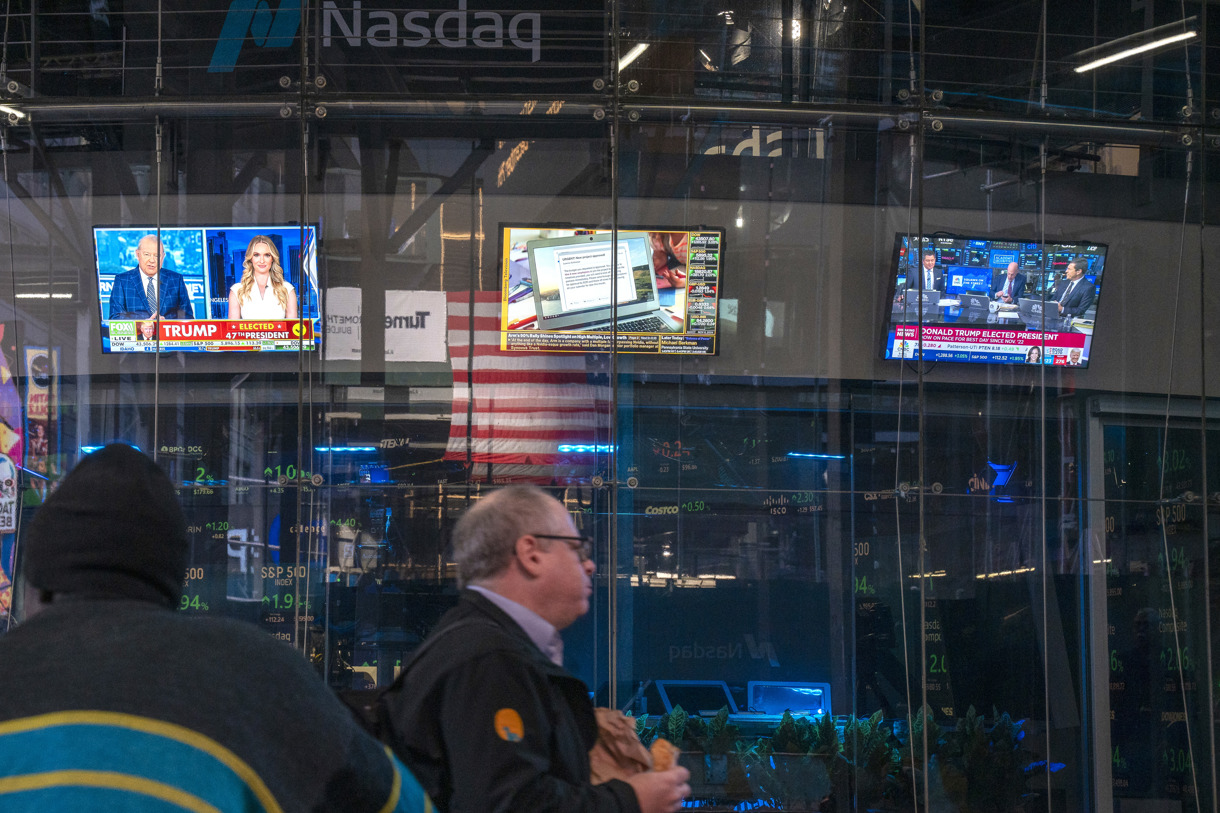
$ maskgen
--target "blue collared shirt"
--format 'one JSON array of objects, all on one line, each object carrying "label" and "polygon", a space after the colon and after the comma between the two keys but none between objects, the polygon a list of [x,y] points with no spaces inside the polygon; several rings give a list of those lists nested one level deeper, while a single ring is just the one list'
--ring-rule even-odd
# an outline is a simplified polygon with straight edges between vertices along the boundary
[{"label": "blue collared shirt", "polygon": [[478,585],[468,585],[469,589],[476,591],[490,600],[508,615],[524,630],[533,643],[554,663],[559,666],[563,666],[563,641],[556,628],[532,610],[489,589]]}]

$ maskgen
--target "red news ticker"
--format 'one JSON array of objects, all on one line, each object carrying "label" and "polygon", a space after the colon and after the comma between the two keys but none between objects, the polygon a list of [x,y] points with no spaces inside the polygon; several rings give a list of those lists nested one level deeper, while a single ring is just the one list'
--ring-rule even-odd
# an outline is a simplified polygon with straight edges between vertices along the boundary
[{"label": "red news ticker", "polygon": [[313,339],[312,323],[292,320],[242,320],[163,320],[159,323],[159,339],[164,342],[185,341],[205,342],[210,341],[223,341],[300,340],[309,341]]}]

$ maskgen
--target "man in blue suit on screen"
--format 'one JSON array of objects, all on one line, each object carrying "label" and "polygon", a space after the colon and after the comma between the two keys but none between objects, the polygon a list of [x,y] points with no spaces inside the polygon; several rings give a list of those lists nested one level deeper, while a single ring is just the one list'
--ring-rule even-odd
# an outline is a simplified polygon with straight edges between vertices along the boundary
[{"label": "man in blue suit on screen", "polygon": [[193,308],[182,274],[160,267],[166,251],[154,233],[142,237],[135,250],[137,268],[126,270],[115,276],[110,297],[108,319],[145,319],[157,315],[171,319],[194,319]]},{"label": "man in blue suit on screen", "polygon": [[1080,316],[1094,303],[1096,290],[1094,284],[1083,277],[1087,265],[1086,261],[1080,257],[1069,262],[1065,271],[1065,278],[1056,290],[1054,296],[1060,315],[1066,318]]}]

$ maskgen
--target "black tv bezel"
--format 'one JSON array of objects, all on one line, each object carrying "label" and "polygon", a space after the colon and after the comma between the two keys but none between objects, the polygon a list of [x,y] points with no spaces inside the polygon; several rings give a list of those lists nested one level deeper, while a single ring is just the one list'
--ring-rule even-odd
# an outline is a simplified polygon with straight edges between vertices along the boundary
[{"label": "black tv bezel", "polygon": [[[879,357],[882,361],[899,363],[921,359],[906,359],[887,356],[890,331],[899,325],[917,325],[919,322],[892,322],[892,307],[897,291],[898,266],[904,238],[911,238],[916,236],[906,232],[896,232],[887,273],[886,295],[882,302],[882,327],[879,344]],[[1007,236],[986,237],[975,234],[957,234],[945,232],[926,233],[923,238],[965,241],[978,240],[1012,242],[1022,244],[1036,244],[1042,247],[1043,267],[1040,273],[1045,274],[1046,246],[1095,246],[1105,258],[1101,273],[1103,277],[1110,262],[1109,244],[1096,241],[1083,240],[1043,242],[1039,240]],[[929,362],[985,367],[1018,365],[1022,362],[966,361],[946,359],[933,359]],[[1082,364],[1069,368],[1073,370],[1087,370],[1093,353],[1093,339],[1096,334],[1098,320],[1094,319],[1094,332],[1088,336],[1088,353],[1082,360]],[[1094,310],[1098,312],[1103,285],[1095,281]],[[1061,369],[1066,365],[1041,364],[1050,369]],[[1042,302],[1055,301],[1046,297],[1043,290]],[[1060,333],[1064,331],[1043,331],[1043,333]],[[994,278],[996,269],[989,267]],[[1024,331],[1031,334],[1039,331]]]},{"label": "black tv bezel", "polygon": [[[145,355],[141,352],[114,350],[109,341],[107,319],[101,305],[101,271],[98,253],[97,232],[101,230],[143,230],[151,233],[172,230],[222,230],[226,229],[261,230],[313,229],[315,245],[315,267],[316,286],[312,294],[318,305],[318,327],[311,342],[302,344],[303,352],[321,354],[326,324],[322,296],[322,230],[320,222],[305,222],[263,223],[251,225],[237,224],[222,225],[213,220],[194,223],[152,224],[95,223],[89,226],[92,246],[94,292],[97,299],[94,311],[99,317],[97,334],[102,357],[112,356],[121,357]],[[251,351],[234,349],[213,351],[167,347],[157,350],[161,353],[179,352],[194,356],[250,355]],[[301,351],[297,349],[257,351],[259,355],[266,354],[277,357]],[[302,292],[298,290],[298,310]],[[193,321],[201,321],[198,316]]]},{"label": "black tv bezel", "polygon": [[[497,279],[502,282],[506,269],[502,266],[506,256],[505,240],[509,229],[551,229],[602,232],[616,231],[621,232],[718,232],[720,236],[720,261],[716,283],[715,313],[716,317],[716,328],[712,336],[711,353],[639,353],[627,350],[618,350],[613,352],[628,352],[645,357],[675,356],[686,359],[712,357],[720,355],[720,341],[722,333],[720,304],[723,297],[722,283],[725,272],[725,247],[728,232],[725,226],[694,225],[690,226],[670,226],[656,225],[642,226],[621,224],[616,227],[567,222],[502,221],[497,224],[498,233],[497,244]],[[504,334],[505,328],[502,324],[498,332]],[[511,350],[506,352],[545,352]],[[584,352],[603,352],[590,349]],[[687,288],[691,284],[688,275]],[[576,351],[556,351],[561,352],[580,352]]]}]

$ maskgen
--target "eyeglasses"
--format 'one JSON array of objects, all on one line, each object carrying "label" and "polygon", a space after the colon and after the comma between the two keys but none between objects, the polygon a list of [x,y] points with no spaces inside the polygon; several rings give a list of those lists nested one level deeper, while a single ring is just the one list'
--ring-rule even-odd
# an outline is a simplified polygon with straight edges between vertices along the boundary
[{"label": "eyeglasses", "polygon": [[578,553],[579,557],[582,562],[591,559],[592,553],[592,539],[584,535],[574,536],[533,533],[530,535],[540,539],[547,539],[562,540],[574,551]]}]

